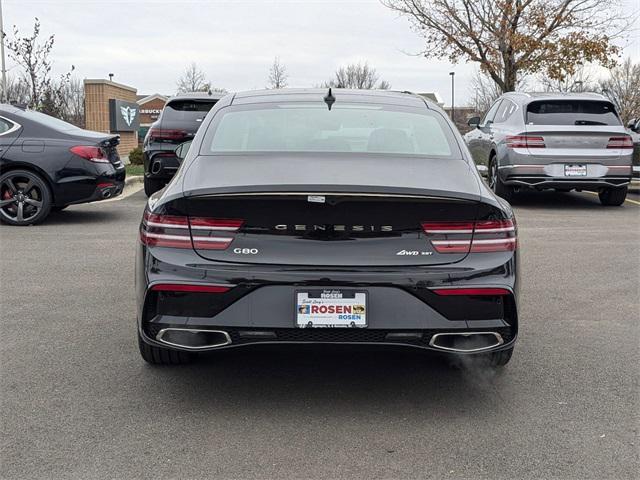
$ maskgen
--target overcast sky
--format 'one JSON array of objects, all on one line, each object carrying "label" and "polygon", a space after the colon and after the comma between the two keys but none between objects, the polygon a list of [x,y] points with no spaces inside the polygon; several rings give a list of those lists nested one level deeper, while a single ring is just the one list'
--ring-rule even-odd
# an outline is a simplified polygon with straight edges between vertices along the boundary
[{"label": "overcast sky", "polygon": [[[35,16],[41,20],[43,35],[55,33],[54,68],[58,74],[75,65],[78,78],[106,78],[110,72],[115,74],[114,80],[137,88],[140,94],[175,93],[177,79],[189,62],[196,62],[215,85],[232,91],[266,87],[269,69],[276,55],[287,67],[290,86],[310,87],[330,78],[337,67],[351,62],[368,61],[394,89],[420,92],[437,91],[448,106],[451,100],[450,71],[456,71],[456,105],[465,104],[471,95],[469,83],[475,67],[471,64],[453,65],[416,56],[423,46],[421,38],[410,29],[408,21],[382,6],[378,0],[286,0],[184,1],[144,0],[2,0],[5,30],[10,32],[14,23],[25,33],[31,32]],[[640,62],[640,32],[636,28],[625,50],[625,54]],[[624,0],[630,11],[640,12],[640,0]]]}]

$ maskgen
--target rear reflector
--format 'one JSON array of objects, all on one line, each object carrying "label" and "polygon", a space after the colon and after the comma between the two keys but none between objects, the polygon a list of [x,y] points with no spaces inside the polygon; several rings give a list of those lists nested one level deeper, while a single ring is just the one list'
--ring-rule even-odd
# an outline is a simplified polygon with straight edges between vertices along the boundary
[{"label": "rear reflector", "polygon": [[631,137],[627,135],[624,136],[610,137],[607,147],[609,149],[634,149],[633,141]]},{"label": "rear reflector", "polygon": [[509,148],[545,148],[544,138],[540,136],[517,135],[515,136],[506,136],[506,146]]},{"label": "rear reflector", "polygon": [[151,290],[155,291],[176,292],[189,292],[212,293],[223,293],[229,291],[231,287],[212,285],[181,284],[156,284],[151,287]]},{"label": "rear reflector", "polygon": [[422,222],[422,228],[437,252],[447,254],[458,253],[484,253],[491,252],[512,251],[517,248],[517,242],[515,225],[513,219],[507,220],[490,220],[474,222]]},{"label": "rear reflector", "polygon": [[501,288],[440,288],[431,290],[431,291],[441,296],[503,296],[510,295],[511,291]]},{"label": "rear reflector", "polygon": [[243,225],[243,220],[229,219],[220,219],[200,217],[192,217],[155,214],[145,211],[140,232],[141,242],[146,245],[153,246],[175,248],[211,250],[224,250],[230,245],[234,238],[234,233]]}]

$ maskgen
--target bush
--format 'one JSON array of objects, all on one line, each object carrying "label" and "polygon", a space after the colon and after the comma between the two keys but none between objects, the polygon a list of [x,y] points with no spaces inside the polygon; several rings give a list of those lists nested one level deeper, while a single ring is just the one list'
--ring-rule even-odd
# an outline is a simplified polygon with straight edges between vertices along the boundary
[{"label": "bush", "polygon": [[129,160],[132,165],[142,165],[143,163],[143,153],[141,147],[137,147],[135,148],[129,152]]}]

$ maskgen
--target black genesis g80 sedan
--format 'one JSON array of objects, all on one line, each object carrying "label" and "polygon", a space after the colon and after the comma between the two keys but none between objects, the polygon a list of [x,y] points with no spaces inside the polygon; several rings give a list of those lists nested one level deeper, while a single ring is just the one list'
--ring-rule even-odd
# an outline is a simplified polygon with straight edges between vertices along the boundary
[{"label": "black genesis g80 sedan", "polygon": [[124,187],[125,168],[120,159],[116,148],[120,140],[119,135],[84,130],[73,125],[45,114],[8,105],[0,105],[0,221],[7,224],[19,226],[35,224],[44,220],[51,210],[60,210],[69,205],[102,200],[120,195]]},{"label": "black genesis g80 sedan", "polygon": [[488,365],[504,365],[510,360],[517,334],[517,244],[515,219],[510,204],[494,195],[481,179],[459,133],[438,106],[410,93],[348,90],[281,90],[234,93],[223,97],[207,115],[175,177],[164,190],[150,197],[142,219],[136,265],[139,350],[146,361],[159,364],[184,363],[198,352],[266,343],[368,344],[402,346],[482,358]]}]

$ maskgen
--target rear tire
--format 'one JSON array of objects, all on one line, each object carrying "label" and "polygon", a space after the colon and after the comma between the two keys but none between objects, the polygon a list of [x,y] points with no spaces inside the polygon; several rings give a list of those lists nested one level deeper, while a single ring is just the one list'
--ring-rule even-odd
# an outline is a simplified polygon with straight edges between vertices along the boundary
[{"label": "rear tire", "polygon": [[145,193],[148,197],[160,190],[165,186],[165,183],[161,180],[150,178],[145,176],[143,181],[144,185],[144,189]]},{"label": "rear tire", "polygon": [[34,225],[43,221],[50,213],[52,202],[52,196],[46,181],[38,175],[28,170],[12,170],[0,176],[0,221],[9,225],[20,226]]},{"label": "rear tire", "polygon": [[190,363],[194,360],[195,355],[192,353],[158,347],[145,343],[138,331],[138,338],[139,350],[142,357],[147,363],[155,365],[178,365]]},{"label": "rear tire", "polygon": [[619,206],[623,204],[626,198],[628,190],[627,186],[620,188],[605,188],[599,191],[598,195],[602,205],[609,206]]},{"label": "rear tire", "polygon": [[509,202],[513,199],[514,192],[513,188],[504,184],[500,178],[498,172],[498,166],[496,157],[492,157],[489,164],[489,170],[488,175],[489,185],[493,192],[497,195],[501,197]]}]

